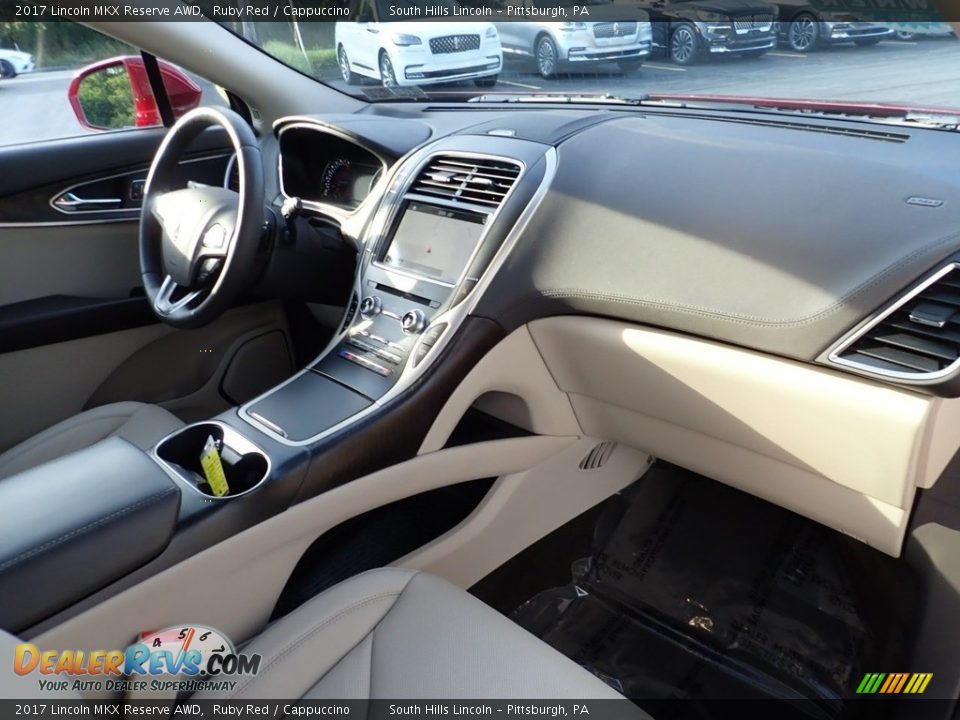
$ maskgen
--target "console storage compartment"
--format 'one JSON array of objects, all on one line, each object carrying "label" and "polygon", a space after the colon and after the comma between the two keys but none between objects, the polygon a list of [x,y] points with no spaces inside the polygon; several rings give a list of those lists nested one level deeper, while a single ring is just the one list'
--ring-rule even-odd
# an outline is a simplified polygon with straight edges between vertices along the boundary
[{"label": "console storage compartment", "polygon": [[220,452],[221,462],[230,491],[220,499],[227,499],[242,495],[253,489],[266,479],[269,472],[269,463],[266,455],[237,431],[219,422],[204,422],[189,426],[162,441],[156,448],[156,455],[185,482],[199,492],[212,498],[216,497],[206,479],[200,461],[201,456],[208,438],[212,437],[216,442]]},{"label": "console storage compartment", "polygon": [[3,589],[3,601],[0,605],[0,627],[18,633],[117,580],[156,557],[166,547],[175,529],[180,501],[180,490],[146,453],[121,438],[114,437],[0,481],[0,585]]},{"label": "console storage compartment", "polygon": [[[304,441],[334,426],[371,405],[372,400],[319,373],[310,371],[301,374],[264,397],[248,408],[248,415],[277,434],[292,441]],[[370,375],[369,371],[357,369]]]}]

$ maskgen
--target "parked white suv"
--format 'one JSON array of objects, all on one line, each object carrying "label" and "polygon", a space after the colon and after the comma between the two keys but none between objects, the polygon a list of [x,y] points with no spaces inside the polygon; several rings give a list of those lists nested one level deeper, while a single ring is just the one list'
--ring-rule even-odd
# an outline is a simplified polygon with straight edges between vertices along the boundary
[{"label": "parked white suv", "polygon": [[652,47],[651,25],[643,13],[644,20],[628,20],[601,22],[504,22],[496,24],[504,50],[510,57],[533,58],[540,76],[549,78],[566,69],[579,68],[600,63],[616,63],[624,73],[635,71],[650,54]]},{"label": "parked white suv", "polygon": [[355,84],[361,76],[378,80],[385,86],[425,85],[466,80],[471,80],[481,88],[495,85],[504,60],[497,30],[491,23],[469,22],[377,22],[369,15],[359,14],[357,22],[337,22],[335,32],[338,66],[346,84]]}]

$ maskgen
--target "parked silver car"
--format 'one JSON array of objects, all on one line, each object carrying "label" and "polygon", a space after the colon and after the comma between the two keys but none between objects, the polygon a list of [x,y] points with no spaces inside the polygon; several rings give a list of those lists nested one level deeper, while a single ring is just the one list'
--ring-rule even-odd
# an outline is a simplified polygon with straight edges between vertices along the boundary
[{"label": "parked silver car", "polygon": [[651,23],[645,19],[598,22],[510,22],[496,23],[505,58],[533,59],[541,76],[547,79],[562,71],[607,62],[616,63],[623,72],[632,72],[638,69],[649,55],[652,47]]}]

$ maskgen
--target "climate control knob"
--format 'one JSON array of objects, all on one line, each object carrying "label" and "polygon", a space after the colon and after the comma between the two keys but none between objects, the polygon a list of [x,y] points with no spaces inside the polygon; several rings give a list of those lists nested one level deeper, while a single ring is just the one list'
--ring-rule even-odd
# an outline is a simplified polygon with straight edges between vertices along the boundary
[{"label": "climate control knob", "polygon": [[413,335],[421,333],[426,328],[427,322],[427,318],[421,310],[414,309],[406,312],[401,319],[401,328],[404,333]]},{"label": "climate control knob", "polygon": [[360,304],[359,309],[361,316],[365,318],[370,318],[379,314],[382,309],[382,299],[376,296],[368,296],[363,298]]}]

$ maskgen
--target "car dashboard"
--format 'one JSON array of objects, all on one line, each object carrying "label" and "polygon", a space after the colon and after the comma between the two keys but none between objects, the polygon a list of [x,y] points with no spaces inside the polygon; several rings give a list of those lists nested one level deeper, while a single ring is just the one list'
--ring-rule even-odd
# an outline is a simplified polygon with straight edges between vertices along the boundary
[{"label": "car dashboard", "polygon": [[[953,140],[943,132],[894,130],[857,122],[775,120],[754,113],[726,114],[663,112],[560,111],[548,114],[527,111],[458,113],[433,108],[412,117],[364,115],[360,134],[356,116],[279,120],[278,202],[297,196],[311,212],[339,224],[368,253],[380,253],[374,265],[404,274],[404,260],[382,255],[385,215],[394,220],[396,199],[417,182],[413,196],[485,213],[496,210],[503,196],[478,187],[443,189],[459,173],[478,172],[475,164],[423,167],[427,150],[442,161],[443,151],[515,166],[522,176],[530,162],[555,152],[556,169],[535,207],[530,204],[537,187],[527,187],[521,200],[532,216],[507,270],[489,281],[498,288],[478,303],[480,312],[511,329],[538,317],[574,311],[640,322],[767,353],[950,395],[960,392],[951,382],[957,368],[940,363],[933,378],[890,361],[837,362],[835,348],[942,267],[959,248],[960,214],[952,201],[960,180],[942,148]],[[422,278],[408,266],[405,271],[413,284],[438,271],[431,267]],[[433,276],[447,285],[460,278]],[[434,213],[433,227],[447,219]],[[725,179],[704,185],[704,177]],[[916,361],[917,370],[935,365]],[[422,171],[436,177],[412,177]],[[480,177],[477,183],[501,180]]]},{"label": "car dashboard", "polygon": [[[960,414],[952,398],[960,393],[952,275],[960,247],[960,178],[947,160],[950,134],[837,120],[670,109],[541,110],[375,106],[358,115],[289,118],[276,123],[278,206],[296,189],[307,213],[337,226],[359,249],[357,276],[340,331],[317,359],[287,383],[241,407],[239,416],[278,443],[299,447],[333,441],[356,422],[376,417],[430,381],[464,345],[467,320],[489,322],[515,344],[528,340],[537,351],[525,361],[542,366],[584,435],[613,438],[783,505],[892,553],[900,546],[915,489],[930,486],[956,447],[948,432]],[[514,356],[500,368],[470,371],[500,377],[476,382],[496,395],[520,398],[492,410],[535,433],[553,426],[542,393],[515,379],[530,371]],[[912,320],[940,308],[941,327]],[[319,424],[312,417],[320,404],[339,411]],[[440,434],[422,445],[421,451],[442,447]]]}]

